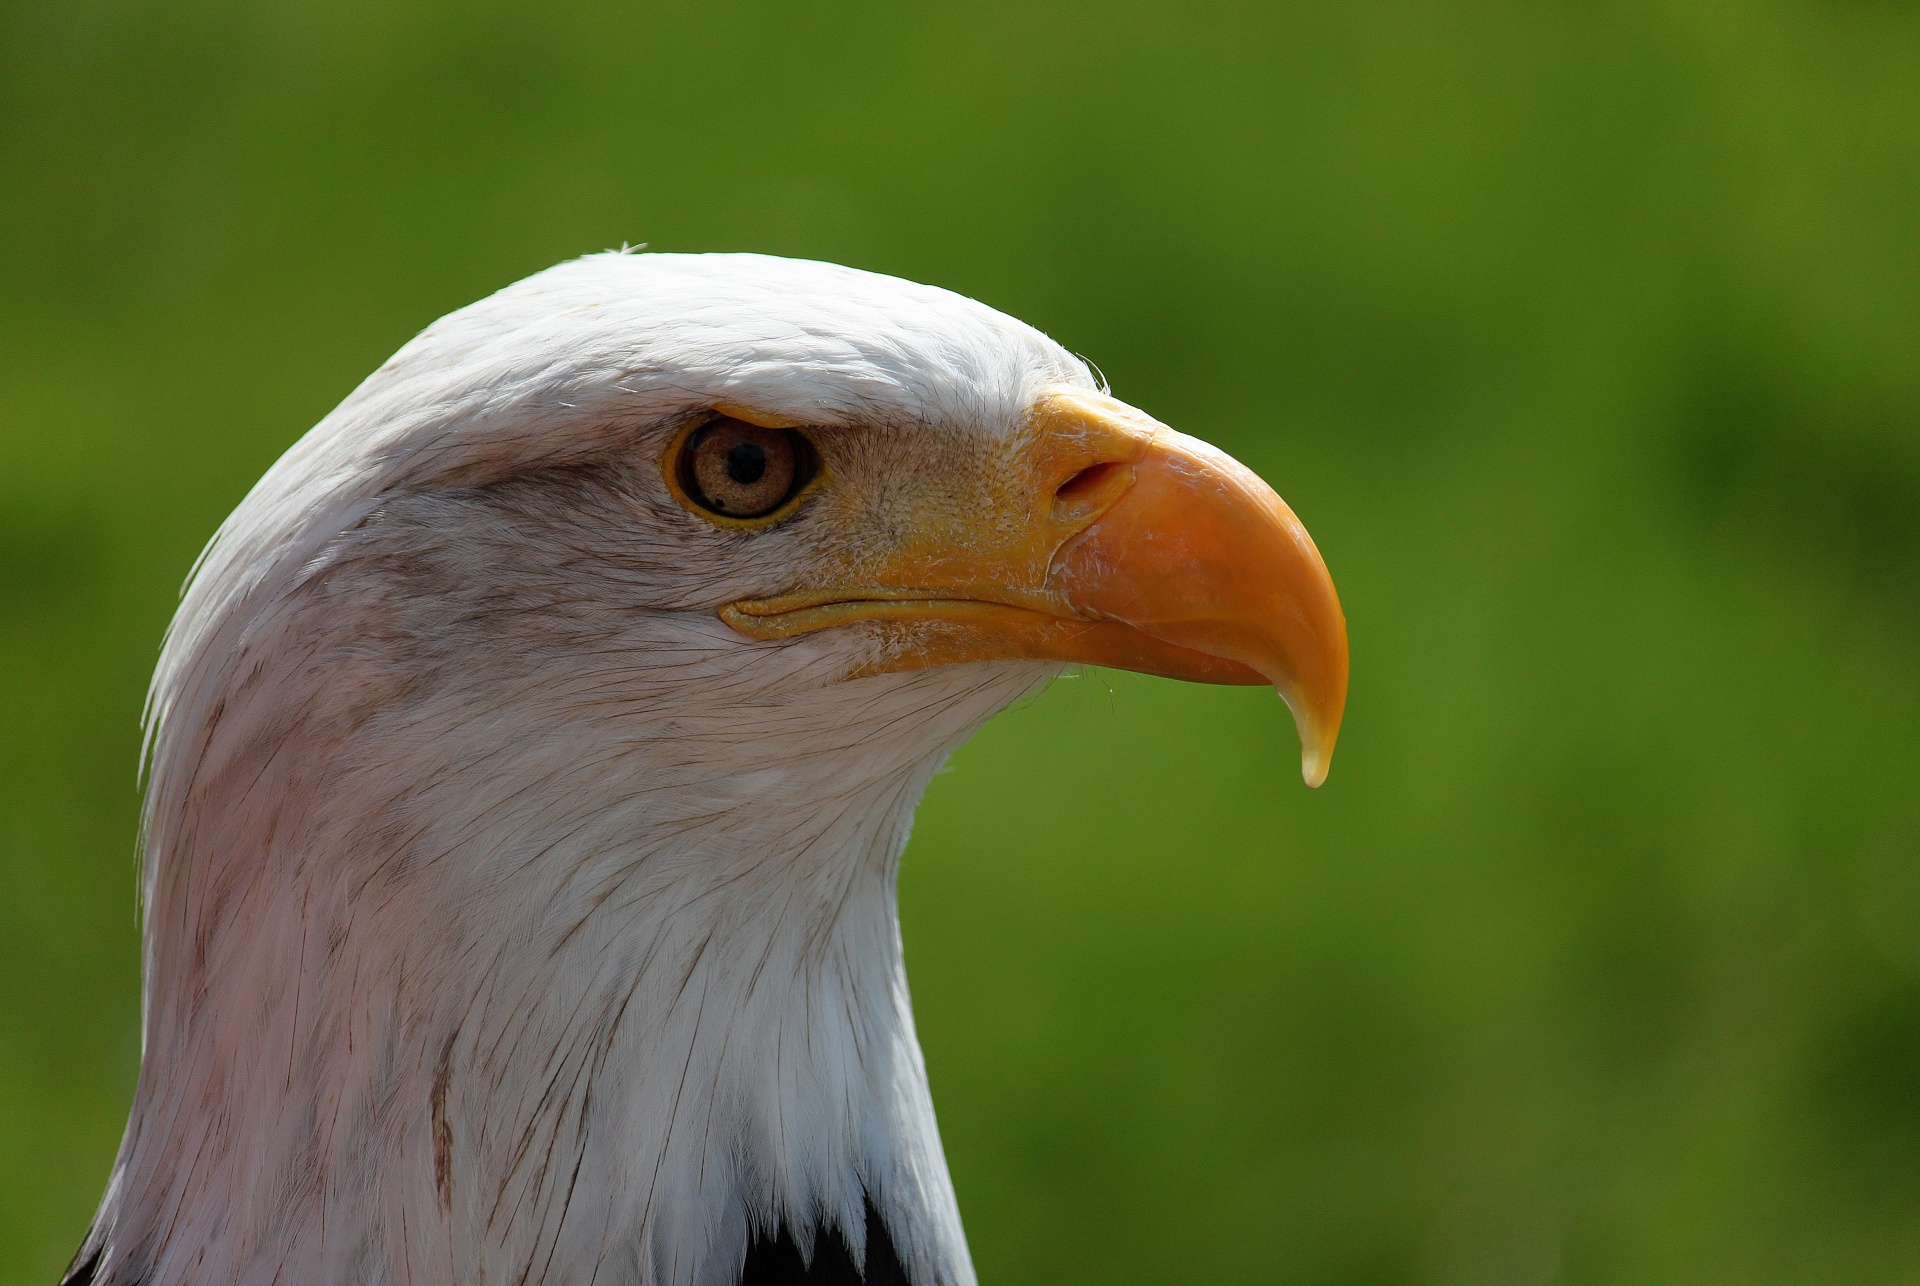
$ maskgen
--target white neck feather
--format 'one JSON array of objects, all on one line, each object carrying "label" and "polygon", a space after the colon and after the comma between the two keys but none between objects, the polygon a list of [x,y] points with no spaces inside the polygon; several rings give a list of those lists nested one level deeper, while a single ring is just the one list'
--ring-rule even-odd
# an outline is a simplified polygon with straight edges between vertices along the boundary
[{"label": "white neck feather", "polygon": [[[102,1282],[586,1283],[732,1284],[753,1233],[838,1226],[857,1254],[870,1199],[919,1286],[973,1282],[909,1011],[895,903],[895,869],[920,792],[946,755],[991,714],[1046,680],[1050,667],[978,665],[836,683],[847,658],[811,644],[764,650],[741,672],[742,648],[708,612],[574,612],[560,647],[552,610],[475,612],[511,571],[450,576],[383,536],[252,611],[231,652],[198,661],[221,676],[158,744],[149,838],[146,1057],[128,1137],[95,1236],[108,1246]],[[396,569],[438,578],[434,591],[396,594]]]},{"label": "white neck feather", "polygon": [[1029,327],[945,292],[824,265],[741,256],[602,256],[562,265],[444,319],[408,345],[280,460],[224,526],[189,587],[157,671],[149,712],[144,1061],[127,1137],[83,1260],[97,1286],[285,1283],[714,1286],[733,1282],[752,1232],[837,1226],[855,1253],[870,1198],[916,1286],[970,1286],[973,1278],[932,1116],[901,965],[893,879],[916,799],[941,760],[983,721],[1054,673],[1044,664],[975,665],[843,682],[872,641],[834,630],[775,646],[746,643],[713,615],[719,603],[786,590],[805,550],[791,531],[741,543],[689,519],[665,492],[656,463],[683,417],[742,397],[799,422],[864,426],[880,450],[927,438],[990,444],[1016,435],[1040,389],[1094,386],[1083,364]]}]

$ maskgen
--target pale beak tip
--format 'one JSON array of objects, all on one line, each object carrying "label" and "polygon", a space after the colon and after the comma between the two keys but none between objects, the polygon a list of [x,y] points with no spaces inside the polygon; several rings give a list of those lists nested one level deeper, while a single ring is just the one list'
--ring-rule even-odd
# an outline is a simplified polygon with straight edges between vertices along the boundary
[{"label": "pale beak tip", "polygon": [[1323,719],[1317,718],[1311,706],[1283,688],[1278,688],[1279,692],[1292,714],[1301,746],[1301,769],[1304,782],[1310,788],[1318,788],[1324,783],[1328,775],[1338,730],[1337,722],[1329,727]]}]

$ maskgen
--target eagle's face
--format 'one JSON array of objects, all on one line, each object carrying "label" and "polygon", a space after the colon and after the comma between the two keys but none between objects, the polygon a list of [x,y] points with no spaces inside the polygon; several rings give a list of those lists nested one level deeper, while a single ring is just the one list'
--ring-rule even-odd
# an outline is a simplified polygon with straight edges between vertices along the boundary
[{"label": "eagle's face", "polygon": [[[1225,455],[1096,390],[1084,366],[1030,328],[948,293],[820,264],[726,256],[595,259],[553,271],[441,322],[384,368],[335,418],[357,409],[393,438],[355,464],[381,502],[334,550],[379,548],[409,573],[382,600],[425,615],[410,627],[467,675],[601,649],[646,627],[702,678],[682,686],[690,700],[773,695],[833,682],[978,662],[1033,676],[1079,661],[1215,683],[1273,683],[1295,712],[1308,782],[1324,778],[1344,701],[1347,647],[1337,596],[1309,536],[1270,487]],[[465,656],[449,643],[474,632]]]},{"label": "eagle's face", "polygon": [[1166,428],[1111,397],[1073,387],[1043,389],[1012,427],[955,426],[918,434],[798,425],[775,412],[731,404],[690,421],[659,455],[660,476],[672,498],[699,521],[740,538],[736,550],[750,562],[762,547],[781,572],[777,591],[713,605],[722,620],[749,639],[784,640],[828,632],[852,651],[848,677],[960,663],[1010,660],[1083,661],[1209,682],[1274,684],[1297,712],[1309,782],[1324,779],[1345,684],[1344,631],[1332,584],[1303,528],[1269,487],[1226,455]]},{"label": "eagle's face", "polygon": [[906,1000],[892,879],[916,799],[943,755],[994,712],[1076,661],[1222,683],[1273,683],[1295,711],[1308,782],[1324,777],[1346,695],[1347,643],[1335,590],[1308,536],[1271,488],[1233,460],[1106,395],[1083,364],[1034,329],[949,292],[827,265],[747,256],[604,256],[559,266],[441,320],[404,348],[278,462],[224,525],[189,586],[154,680],[148,796],[145,1063],[125,1147],[89,1247],[102,1282],[273,1281],[292,1262],[319,1280],[734,1283],[752,1239],[879,1236],[920,1286],[972,1281]]}]

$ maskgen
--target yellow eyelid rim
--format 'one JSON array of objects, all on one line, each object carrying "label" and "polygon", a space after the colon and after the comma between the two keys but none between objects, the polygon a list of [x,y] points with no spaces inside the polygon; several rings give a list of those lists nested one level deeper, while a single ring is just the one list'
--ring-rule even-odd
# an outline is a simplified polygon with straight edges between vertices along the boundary
[{"label": "yellow eyelid rim", "polygon": [[[792,514],[829,476],[828,464],[811,435],[804,435],[806,425],[727,403],[715,403],[710,414],[697,415],[676,434],[660,461],[663,480],[669,492],[682,507],[709,524],[724,530],[757,531],[776,525]],[[680,483],[678,463],[687,443],[694,434],[719,418],[732,418],[763,428],[788,430],[802,433],[818,464],[814,476],[771,512],[751,518],[738,518],[715,513],[693,500]]]},{"label": "yellow eyelid rim", "polygon": [[736,419],[762,428],[798,430],[813,427],[809,422],[791,418],[740,404],[722,401],[714,403],[711,409],[717,416]]}]

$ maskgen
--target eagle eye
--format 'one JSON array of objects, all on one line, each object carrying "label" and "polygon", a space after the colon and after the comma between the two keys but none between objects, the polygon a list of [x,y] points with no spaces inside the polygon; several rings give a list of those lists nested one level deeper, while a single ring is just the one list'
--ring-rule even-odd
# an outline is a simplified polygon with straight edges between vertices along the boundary
[{"label": "eagle eye", "polygon": [[796,430],[762,427],[726,416],[701,425],[683,442],[673,471],[685,498],[700,509],[725,519],[750,520],[773,514],[795,496],[817,472],[817,459],[807,439]]}]

